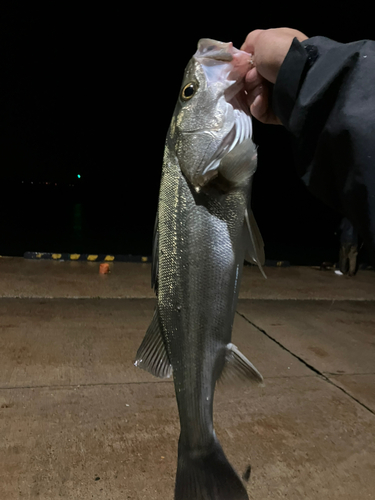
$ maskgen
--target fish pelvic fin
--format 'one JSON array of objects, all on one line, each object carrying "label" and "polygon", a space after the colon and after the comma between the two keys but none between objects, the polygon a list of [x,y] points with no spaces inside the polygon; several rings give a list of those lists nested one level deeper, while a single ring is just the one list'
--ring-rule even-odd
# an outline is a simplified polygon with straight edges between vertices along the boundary
[{"label": "fish pelvic fin", "polygon": [[212,445],[209,449],[204,451],[189,450],[182,446],[180,439],[174,500],[249,500],[246,490],[241,480],[227,459],[217,438],[215,437]]},{"label": "fish pelvic fin", "polygon": [[245,260],[249,262],[258,266],[264,278],[267,278],[262,266],[264,265],[265,260],[264,247],[264,243],[260,232],[252,211],[251,209],[247,210],[246,208],[244,221],[245,229]]},{"label": "fish pelvic fin", "polygon": [[172,368],[165,345],[160,324],[158,308],[156,308],[151,323],[137,352],[136,358],[134,365],[147,371],[156,377],[165,378],[169,378],[172,373]]},{"label": "fish pelvic fin", "polygon": [[224,383],[229,382],[236,382],[241,380],[259,383],[263,383],[263,377],[257,369],[238,349],[234,344],[231,343],[227,345],[226,358],[226,362],[220,377],[219,381]]}]

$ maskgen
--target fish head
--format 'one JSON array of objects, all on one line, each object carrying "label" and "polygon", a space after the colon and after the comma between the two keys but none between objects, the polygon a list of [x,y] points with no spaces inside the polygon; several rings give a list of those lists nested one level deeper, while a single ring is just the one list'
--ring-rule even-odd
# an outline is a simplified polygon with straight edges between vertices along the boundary
[{"label": "fish head", "polygon": [[225,43],[207,39],[200,39],[196,52],[186,67],[182,84],[169,132],[169,137],[172,142],[182,173],[193,186],[197,188],[204,186],[217,176],[221,159],[238,144],[252,136],[252,127],[249,109],[246,103],[245,82],[245,75],[251,67],[250,55],[233,47],[233,43]]}]

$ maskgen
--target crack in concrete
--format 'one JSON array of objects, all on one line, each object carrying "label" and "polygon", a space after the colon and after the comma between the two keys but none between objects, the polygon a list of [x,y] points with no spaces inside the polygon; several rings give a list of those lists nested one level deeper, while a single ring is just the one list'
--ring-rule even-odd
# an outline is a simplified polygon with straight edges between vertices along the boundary
[{"label": "crack in concrete", "polygon": [[353,376],[360,376],[375,375],[375,372],[371,372],[353,373],[343,373],[327,372],[323,372],[326,374],[332,376],[338,377]]},{"label": "crack in concrete", "polygon": [[0,387],[0,391],[11,390],[37,389],[74,389],[74,390],[87,387],[97,387],[104,386],[102,387],[113,386],[124,386],[133,385],[156,384],[173,384],[173,379],[169,380],[158,380],[154,382],[142,381],[134,382],[130,382],[96,383],[77,384],[55,385],[44,385],[26,386],[22,386]]},{"label": "crack in concrete", "polygon": [[343,388],[338,385],[327,376],[312,365],[307,362],[302,358],[290,350],[260,327],[251,321],[243,314],[237,311],[235,312],[255,328],[280,347],[291,355],[298,360],[308,368],[314,372],[324,380],[332,385],[341,391],[351,399],[357,403],[362,407],[375,416],[375,411],[363,403]]}]

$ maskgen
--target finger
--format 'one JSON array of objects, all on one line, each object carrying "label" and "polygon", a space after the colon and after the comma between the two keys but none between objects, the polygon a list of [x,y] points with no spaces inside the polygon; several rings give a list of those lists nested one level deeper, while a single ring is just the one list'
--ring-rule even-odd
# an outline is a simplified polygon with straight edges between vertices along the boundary
[{"label": "finger", "polygon": [[280,34],[284,34],[285,36],[293,39],[296,38],[301,42],[307,39],[308,37],[307,35],[300,31],[295,29],[287,28],[279,28],[277,29],[273,29],[273,32],[277,30]]},{"label": "finger", "polygon": [[254,101],[250,107],[250,109],[252,116],[256,118],[258,120],[263,123],[267,123],[265,121],[267,113],[267,104],[265,100],[264,95],[260,94],[259,94]]},{"label": "finger", "polygon": [[247,93],[247,101],[249,108],[251,107],[256,98],[264,93],[264,89],[262,85],[258,85],[252,89],[252,91]]},{"label": "finger", "polygon": [[253,69],[249,70],[245,77],[245,89],[248,93],[252,92],[253,89],[263,84],[264,80],[264,78],[260,75],[256,69],[257,68],[251,68]]},{"label": "finger", "polygon": [[259,73],[255,67],[252,67],[247,73],[245,77],[245,84],[250,86],[255,85],[262,83],[264,79]]},{"label": "finger", "polygon": [[242,45],[240,50],[242,50],[249,53],[254,53],[254,50],[255,42],[260,33],[264,31],[264,30],[257,29],[249,33],[246,38],[244,43]]},{"label": "finger", "polygon": [[264,87],[263,92],[256,97],[250,109],[252,115],[258,120],[263,123],[268,124],[281,124],[281,122],[269,106],[268,99],[268,89]]},{"label": "finger", "polygon": [[257,72],[256,68],[252,68],[247,74],[245,78],[245,89],[247,96],[247,103],[250,108],[253,103],[258,96],[264,92],[264,85],[267,86],[267,83],[261,75]]}]

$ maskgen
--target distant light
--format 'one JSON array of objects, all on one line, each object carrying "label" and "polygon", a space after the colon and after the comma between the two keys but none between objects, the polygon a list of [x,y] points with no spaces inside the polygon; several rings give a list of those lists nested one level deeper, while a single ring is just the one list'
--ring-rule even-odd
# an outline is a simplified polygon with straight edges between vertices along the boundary
[{"label": "distant light", "polygon": [[77,178],[80,179],[81,177],[80,173],[79,175],[78,173]]}]

